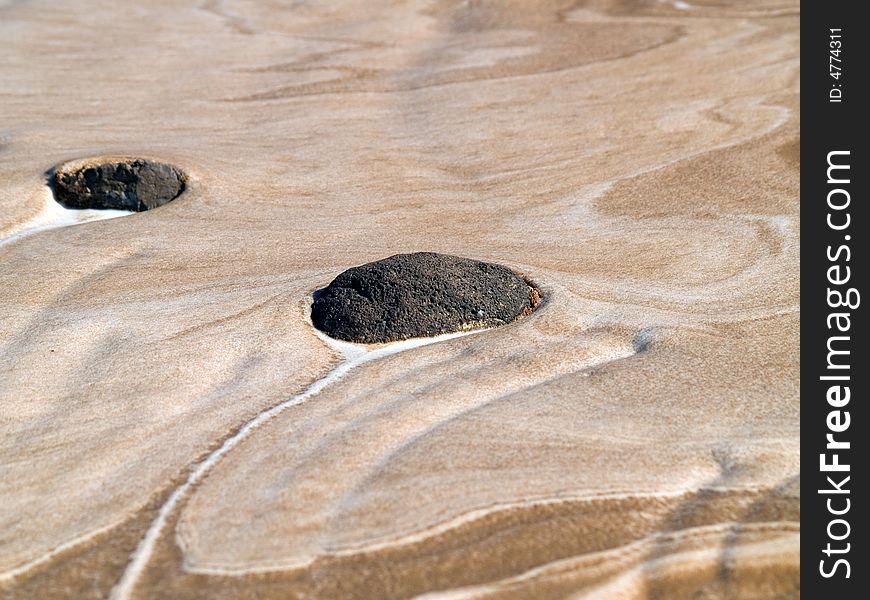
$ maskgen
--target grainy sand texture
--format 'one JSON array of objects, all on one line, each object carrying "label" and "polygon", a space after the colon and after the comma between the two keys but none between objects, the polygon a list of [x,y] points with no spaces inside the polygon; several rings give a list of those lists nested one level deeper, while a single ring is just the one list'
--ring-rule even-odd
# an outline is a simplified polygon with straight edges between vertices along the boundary
[{"label": "grainy sand texture", "polygon": [[[0,598],[545,599],[792,599],[799,593],[799,5],[797,1],[434,1],[147,0],[0,0]],[[311,294],[351,267],[399,253],[438,252],[506,265],[538,286],[544,299],[532,314],[501,328],[369,347],[332,341],[310,323]],[[47,183],[58,164],[115,156],[139,157],[176,166],[188,176],[182,196],[156,209],[98,221],[55,206]]]}]

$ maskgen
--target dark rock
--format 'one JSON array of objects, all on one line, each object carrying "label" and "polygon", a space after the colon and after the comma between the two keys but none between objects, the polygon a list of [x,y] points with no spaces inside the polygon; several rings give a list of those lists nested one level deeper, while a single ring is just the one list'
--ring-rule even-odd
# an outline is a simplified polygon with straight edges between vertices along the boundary
[{"label": "dark rock", "polygon": [[172,165],[140,159],[131,159],[87,165],[71,169],[60,168],[54,173],[53,184],[57,201],[68,208],[85,209],[114,209],[134,211],[142,211],[155,208],[173,200],[184,191],[186,176]]},{"label": "dark rock", "polygon": [[397,255],[349,269],[340,274],[324,289],[317,294],[312,309],[312,319],[315,326],[332,337],[353,342],[378,343],[500,325],[510,322],[532,311],[540,299],[538,290],[508,268],[499,265],[436,253],[422,252]]}]

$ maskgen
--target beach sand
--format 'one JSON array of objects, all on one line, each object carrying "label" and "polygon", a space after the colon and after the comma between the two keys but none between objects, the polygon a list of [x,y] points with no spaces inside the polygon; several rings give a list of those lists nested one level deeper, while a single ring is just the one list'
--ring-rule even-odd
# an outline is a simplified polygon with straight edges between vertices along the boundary
[{"label": "beach sand", "polygon": [[[385,598],[782,599],[799,597],[799,10],[797,2],[478,2],[80,1],[0,0],[0,360],[0,596],[11,598]],[[507,265],[539,286],[545,300],[533,314],[510,325],[465,335],[375,346],[334,343],[311,326],[311,295],[347,268],[401,252],[441,252]],[[186,171],[188,188],[178,199],[155,210],[84,223],[51,205],[46,173],[65,161],[118,155],[153,158]]]}]

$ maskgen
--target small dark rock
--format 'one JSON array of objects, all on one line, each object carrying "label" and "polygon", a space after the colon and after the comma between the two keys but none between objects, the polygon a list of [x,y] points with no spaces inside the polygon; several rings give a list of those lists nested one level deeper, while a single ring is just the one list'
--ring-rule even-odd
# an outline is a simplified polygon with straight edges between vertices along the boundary
[{"label": "small dark rock", "polygon": [[540,300],[539,292],[518,275],[504,266],[453,256],[427,252],[397,255],[349,269],[340,274],[316,296],[312,309],[312,319],[315,327],[336,338],[352,342],[379,343],[501,325],[531,312]]},{"label": "small dark rock", "polygon": [[53,185],[57,201],[68,208],[85,209],[114,209],[134,211],[142,211],[152,209],[174,200],[184,191],[186,178],[180,170],[167,164],[140,159],[132,159],[93,164],[72,169],[58,168],[53,177]]}]

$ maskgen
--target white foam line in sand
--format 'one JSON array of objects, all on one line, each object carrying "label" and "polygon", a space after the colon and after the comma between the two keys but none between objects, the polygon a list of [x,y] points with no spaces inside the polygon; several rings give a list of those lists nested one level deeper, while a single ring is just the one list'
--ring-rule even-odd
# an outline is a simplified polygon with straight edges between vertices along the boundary
[{"label": "white foam line in sand", "polygon": [[315,396],[330,384],[339,380],[352,369],[370,361],[410,349],[484,331],[478,330],[441,335],[429,338],[418,338],[373,347],[337,341],[325,336],[320,336],[341,352],[346,359],[329,373],[309,386],[304,392],[260,413],[240,428],[238,432],[230,437],[216,450],[196,464],[185,482],[177,487],[163,505],[133,555],[123,575],[112,591],[110,598],[116,600],[129,598],[148,562],[167,522],[175,509],[190,488],[197,484],[219,460],[266,422],[291,407],[296,406]]},{"label": "white foam line in sand", "polygon": [[[542,504],[556,504],[564,502],[566,498],[545,498],[537,500],[527,500],[509,503],[503,503],[469,511],[453,518],[405,535],[381,540],[373,540],[328,552],[328,556],[346,556],[412,544],[451,530],[499,511]],[[285,561],[250,567],[239,568],[234,566],[214,565],[191,565],[185,558],[184,567],[187,572],[201,574],[238,576],[253,573],[269,573],[309,567],[317,557]],[[630,350],[608,352],[584,364],[581,370],[586,372],[602,365],[633,356],[637,352]],[[361,352],[359,346],[347,343],[351,351]],[[453,336],[475,333],[486,330],[478,330],[456,334],[449,334]],[[677,495],[687,493],[691,488],[678,490]],[[334,339],[329,341],[335,346],[344,345],[344,341],[336,344]],[[426,339],[422,343],[431,343]],[[572,497],[566,500],[576,500]]]},{"label": "white foam line in sand", "polygon": [[66,208],[54,200],[51,190],[46,187],[43,207],[38,214],[21,225],[10,234],[0,240],[0,246],[38,232],[95,221],[109,219],[134,214],[130,211],[107,209],[70,209]]}]

